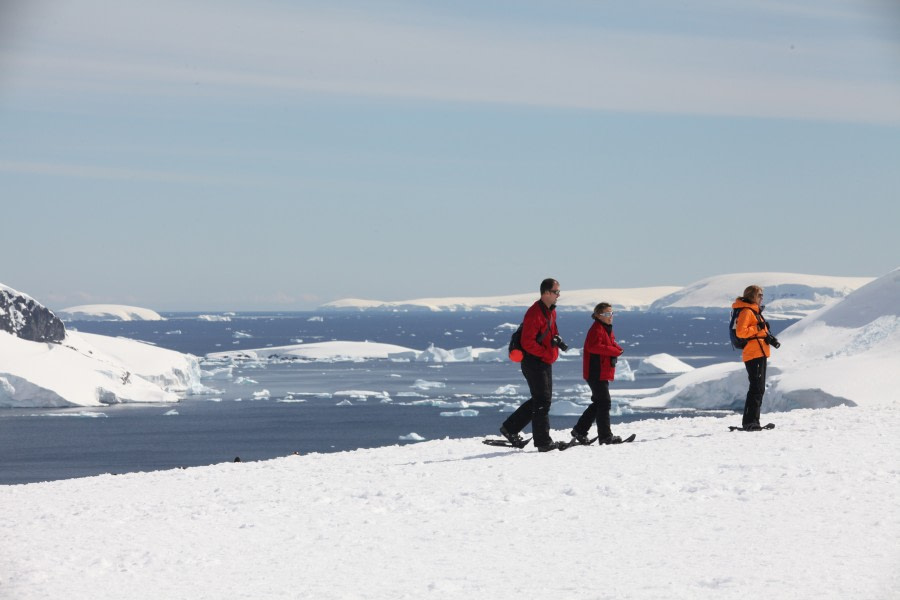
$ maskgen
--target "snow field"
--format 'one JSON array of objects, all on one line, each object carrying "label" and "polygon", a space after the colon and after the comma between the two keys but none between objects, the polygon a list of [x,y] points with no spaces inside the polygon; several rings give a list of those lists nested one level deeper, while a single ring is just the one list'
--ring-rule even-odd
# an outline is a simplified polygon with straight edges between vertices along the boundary
[{"label": "snow field", "polygon": [[767,414],[778,428],[756,434],[726,431],[740,418],[683,418],[618,425],[616,434],[638,433],[637,442],[621,446],[577,448],[548,454],[491,448],[474,439],[443,440],[353,452],[292,456],[269,461],[0,487],[0,530],[5,550],[0,555],[0,598],[70,598],[505,598],[568,595],[587,598],[893,598],[900,587],[900,515],[895,507],[900,487],[900,411],[893,408],[840,407]]}]

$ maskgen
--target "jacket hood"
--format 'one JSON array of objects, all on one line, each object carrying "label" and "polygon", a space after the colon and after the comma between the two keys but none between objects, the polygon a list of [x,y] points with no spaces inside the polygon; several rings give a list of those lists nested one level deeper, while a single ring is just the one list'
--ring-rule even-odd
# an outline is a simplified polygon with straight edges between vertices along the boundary
[{"label": "jacket hood", "polygon": [[737,298],[732,305],[732,309],[749,308],[757,312],[761,312],[760,307],[755,303],[751,303],[746,301],[742,298]]}]

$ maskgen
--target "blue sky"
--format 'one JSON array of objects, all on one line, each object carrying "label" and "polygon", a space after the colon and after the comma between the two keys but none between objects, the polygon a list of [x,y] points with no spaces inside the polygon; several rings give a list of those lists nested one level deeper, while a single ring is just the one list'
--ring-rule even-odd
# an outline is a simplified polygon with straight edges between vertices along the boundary
[{"label": "blue sky", "polygon": [[418,2],[48,1],[0,2],[0,220],[5,250],[0,281],[57,308],[84,303],[123,303],[164,310],[292,310],[347,297],[392,300],[439,296],[476,296],[528,292],[545,276],[557,276],[564,289],[681,285],[724,272],[772,271],[875,277],[897,267],[900,256],[900,8],[893,1],[767,0]]}]

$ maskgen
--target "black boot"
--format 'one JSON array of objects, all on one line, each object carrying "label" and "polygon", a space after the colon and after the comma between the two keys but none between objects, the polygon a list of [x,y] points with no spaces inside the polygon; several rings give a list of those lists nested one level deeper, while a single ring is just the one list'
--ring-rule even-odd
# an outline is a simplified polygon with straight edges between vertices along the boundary
[{"label": "black boot", "polygon": [[516,433],[511,433],[504,427],[506,426],[501,426],[499,430],[501,434],[509,443],[515,447],[519,448],[523,448],[527,443],[520,434]]},{"label": "black boot", "polygon": [[563,448],[567,445],[563,442],[555,442],[551,441],[549,444],[542,446],[537,446],[538,452],[546,452]]},{"label": "black boot", "polygon": [[589,445],[590,441],[587,435],[581,433],[574,429],[573,429],[571,433],[573,439],[577,444],[584,445]]}]

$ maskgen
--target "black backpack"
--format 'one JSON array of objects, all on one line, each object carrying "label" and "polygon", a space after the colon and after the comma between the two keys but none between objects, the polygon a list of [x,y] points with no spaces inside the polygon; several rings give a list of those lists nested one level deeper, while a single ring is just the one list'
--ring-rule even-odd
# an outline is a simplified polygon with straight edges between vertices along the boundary
[{"label": "black backpack", "polygon": [[[523,325],[521,323],[511,336],[508,349],[510,360],[517,362],[521,362],[525,353],[521,343],[521,337]],[[514,351],[518,351],[515,355]]]},{"label": "black backpack", "polygon": [[736,335],[736,321],[738,316],[742,310],[750,310],[756,316],[758,324],[764,322],[759,312],[756,311],[748,307],[744,307],[740,308],[734,308],[732,311],[731,318],[729,324],[729,335],[731,344],[734,349],[741,350],[747,345],[749,339],[745,338],[741,338]]},{"label": "black backpack", "polygon": [[[511,337],[508,349],[509,357],[513,362],[521,362],[523,359],[526,353],[521,343],[523,324],[520,324],[511,336]],[[548,326],[546,331],[537,336],[536,341],[540,344],[545,337],[550,334],[552,325],[548,316]]]}]

